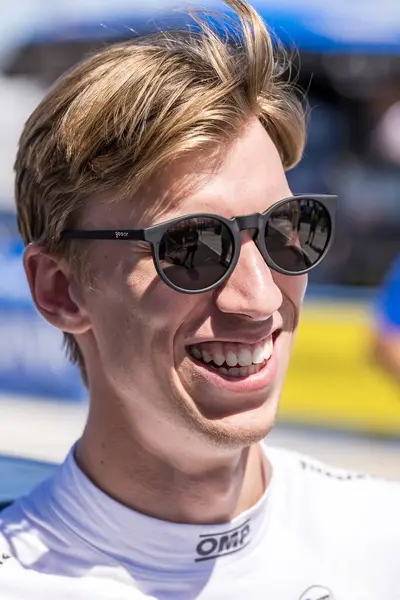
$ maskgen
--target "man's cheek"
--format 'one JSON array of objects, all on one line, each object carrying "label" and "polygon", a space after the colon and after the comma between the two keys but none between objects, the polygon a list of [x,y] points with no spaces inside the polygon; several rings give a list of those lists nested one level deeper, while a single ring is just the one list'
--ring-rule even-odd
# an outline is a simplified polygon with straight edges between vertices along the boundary
[{"label": "man's cheek", "polygon": [[291,276],[283,275],[279,273],[275,272],[273,276],[274,281],[281,291],[283,295],[290,299],[293,304],[299,307],[301,306],[306,291],[308,279],[308,275]]},{"label": "man's cheek", "polygon": [[160,281],[151,293],[145,295],[140,302],[143,314],[145,313],[152,322],[152,327],[155,328],[154,323],[158,328],[163,327],[170,329],[179,328],[182,323],[187,320],[188,316],[192,314],[196,306],[196,297],[181,293],[168,288],[164,282]]}]

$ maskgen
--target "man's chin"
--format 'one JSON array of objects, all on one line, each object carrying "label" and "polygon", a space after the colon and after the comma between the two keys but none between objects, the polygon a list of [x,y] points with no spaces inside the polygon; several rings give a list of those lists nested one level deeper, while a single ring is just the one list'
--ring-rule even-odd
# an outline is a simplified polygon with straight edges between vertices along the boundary
[{"label": "man's chin", "polygon": [[275,397],[270,397],[267,402],[263,405],[255,409],[234,413],[216,418],[205,418],[203,415],[195,426],[203,436],[213,443],[221,447],[245,447],[259,442],[267,436],[273,427],[275,423],[279,401],[279,396]]},{"label": "man's chin", "polygon": [[176,395],[176,409],[181,416],[192,433],[213,444],[222,447],[245,447],[258,442],[267,436],[275,424],[284,378],[284,369],[279,369],[276,377],[267,387],[254,391],[238,393],[222,393],[219,388],[203,381],[196,380],[197,386],[193,387],[193,379],[182,378],[176,372],[176,386],[179,391]]}]

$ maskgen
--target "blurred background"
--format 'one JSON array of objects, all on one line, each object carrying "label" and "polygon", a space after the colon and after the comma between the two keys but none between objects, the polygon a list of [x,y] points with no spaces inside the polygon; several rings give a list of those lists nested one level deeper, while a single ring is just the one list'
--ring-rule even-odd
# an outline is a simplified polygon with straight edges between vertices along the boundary
[{"label": "blurred background", "polygon": [[[253,4],[288,50],[295,50],[293,75],[307,94],[311,109],[308,141],[303,162],[288,174],[293,192],[335,193],[341,197],[335,243],[326,261],[312,273],[297,342],[284,393],[277,427],[271,436],[271,443],[304,451],[338,465],[400,479],[400,268],[392,268],[400,251],[400,3],[396,0],[331,0],[253,0]],[[61,334],[40,319],[33,306],[21,264],[22,245],[17,231],[13,197],[13,162],[22,125],[55,79],[93,49],[159,27],[188,26],[177,2],[120,0],[16,0],[3,5],[0,37],[0,452],[49,460],[61,460],[82,429],[87,409],[86,395],[77,372],[64,357]],[[225,10],[221,3],[203,0],[201,7]]]}]

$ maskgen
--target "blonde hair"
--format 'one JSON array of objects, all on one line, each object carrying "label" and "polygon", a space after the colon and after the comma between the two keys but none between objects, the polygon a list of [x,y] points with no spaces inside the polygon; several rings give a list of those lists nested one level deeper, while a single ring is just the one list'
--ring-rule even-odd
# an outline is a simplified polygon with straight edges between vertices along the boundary
[{"label": "blonde hair", "polygon": [[[82,242],[60,242],[60,235],[63,229],[77,226],[83,206],[93,194],[108,191],[115,198],[128,198],[160,168],[172,160],[211,143],[220,145],[233,137],[252,115],[258,117],[276,145],[286,170],[295,165],[301,157],[305,139],[305,116],[302,104],[293,90],[293,85],[282,77],[289,63],[274,47],[273,39],[260,16],[245,0],[225,0],[237,18],[218,15],[220,28],[216,29],[207,15],[199,11],[191,14],[198,27],[193,31],[161,31],[104,48],[61,77],[28,120],[21,137],[16,162],[16,199],[19,230],[26,244],[33,241],[41,242],[49,252],[62,252],[67,256],[73,269],[82,277]],[[85,381],[84,361],[78,345],[72,335],[64,333],[67,351],[71,360],[78,363]]]}]

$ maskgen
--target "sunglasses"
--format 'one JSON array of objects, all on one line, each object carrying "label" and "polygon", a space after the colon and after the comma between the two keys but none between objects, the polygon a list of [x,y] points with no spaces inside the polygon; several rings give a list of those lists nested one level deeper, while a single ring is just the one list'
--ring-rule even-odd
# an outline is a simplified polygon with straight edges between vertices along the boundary
[{"label": "sunglasses", "polygon": [[253,240],[269,268],[284,275],[293,276],[307,273],[321,262],[326,255],[333,237],[334,219],[338,198],[330,195],[297,195],[275,203],[264,214],[256,213],[229,219],[215,214],[195,214],[180,217],[143,229],[95,230],[64,230],[60,236],[65,239],[144,241],[151,245],[155,268],[162,280],[173,289],[188,294],[207,292],[221,285],[232,273],[238,261],[242,244],[241,231],[248,230],[254,231]]}]

